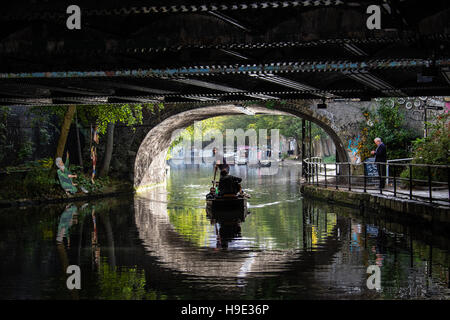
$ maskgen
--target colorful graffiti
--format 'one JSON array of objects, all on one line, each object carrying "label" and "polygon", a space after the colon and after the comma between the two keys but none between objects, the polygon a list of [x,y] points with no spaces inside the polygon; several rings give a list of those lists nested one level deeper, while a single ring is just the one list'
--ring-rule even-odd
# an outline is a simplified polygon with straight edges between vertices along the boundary
[{"label": "colorful graffiti", "polygon": [[361,162],[361,159],[358,152],[358,145],[360,141],[360,135],[357,136],[357,137],[353,139],[349,139],[347,148],[350,151],[351,159],[350,159],[352,163],[356,163],[357,164]]}]

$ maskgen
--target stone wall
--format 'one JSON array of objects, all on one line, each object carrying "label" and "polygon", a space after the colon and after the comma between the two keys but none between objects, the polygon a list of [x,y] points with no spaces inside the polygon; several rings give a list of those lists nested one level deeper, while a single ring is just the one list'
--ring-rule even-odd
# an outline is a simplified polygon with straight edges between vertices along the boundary
[{"label": "stone wall", "polygon": [[383,195],[365,193],[334,189],[308,185],[302,185],[300,189],[302,194],[307,197],[315,198],[354,207],[365,208],[377,212],[388,211],[401,216],[406,219],[436,224],[443,224],[450,227],[450,210],[447,208],[407,199],[401,199]]}]

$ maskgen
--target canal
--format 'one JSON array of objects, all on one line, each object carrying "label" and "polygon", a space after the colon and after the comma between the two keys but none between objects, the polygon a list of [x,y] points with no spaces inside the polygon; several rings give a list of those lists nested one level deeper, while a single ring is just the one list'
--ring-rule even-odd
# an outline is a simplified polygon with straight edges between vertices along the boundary
[{"label": "canal", "polygon": [[[221,225],[209,219],[205,211],[205,195],[209,190],[212,178],[212,167],[172,168],[166,185],[132,196],[93,201],[0,210],[0,299],[449,299],[449,237],[420,226],[399,224],[378,215],[362,214],[358,210],[303,198],[299,192],[299,166],[291,165],[278,168],[249,168],[245,166],[233,166],[230,173],[244,178],[243,186],[251,196],[248,207],[250,213],[243,222],[229,225]],[[69,265],[79,265],[81,272],[81,290],[68,290],[66,286],[67,275],[66,270]],[[366,282],[369,276],[367,269],[371,264],[380,267],[381,289],[368,289]]]}]

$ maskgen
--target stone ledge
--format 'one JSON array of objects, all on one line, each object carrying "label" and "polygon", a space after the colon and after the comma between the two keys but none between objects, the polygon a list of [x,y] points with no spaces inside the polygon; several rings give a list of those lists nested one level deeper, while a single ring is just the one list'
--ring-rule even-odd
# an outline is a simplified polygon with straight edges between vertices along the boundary
[{"label": "stone ledge", "polygon": [[383,195],[379,195],[343,190],[338,190],[331,188],[327,188],[310,185],[302,185],[300,188],[301,193],[308,197],[319,199],[359,208],[366,208],[377,211],[384,210],[395,212],[403,216],[406,215],[412,218],[416,218],[430,222],[450,224],[450,209],[444,207],[422,202],[414,201],[407,199],[401,199]]}]

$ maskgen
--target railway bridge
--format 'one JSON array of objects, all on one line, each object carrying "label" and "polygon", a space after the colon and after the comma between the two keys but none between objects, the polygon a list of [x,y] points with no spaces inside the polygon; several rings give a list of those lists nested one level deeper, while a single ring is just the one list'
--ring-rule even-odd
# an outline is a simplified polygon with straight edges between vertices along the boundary
[{"label": "railway bridge", "polygon": [[[68,28],[74,16],[64,1],[31,2],[19,0],[5,5],[0,16],[0,104],[16,106],[89,104],[162,103],[167,107],[157,120],[151,120],[140,136],[124,147],[135,161],[132,165],[136,187],[162,179],[161,161],[170,142],[171,132],[195,121],[218,115],[243,113],[241,106],[250,104],[251,112],[262,114],[291,114],[317,123],[330,135],[336,145],[338,157],[345,161],[357,161],[354,148],[361,107],[371,105],[374,98],[385,97],[443,97],[450,93],[450,10],[448,1],[392,0],[333,0],[255,1],[240,3],[223,0],[206,4],[198,1],[170,0],[145,1],[135,0],[128,4],[112,1],[77,1],[79,27]],[[419,125],[423,119],[424,105],[419,101],[418,106],[405,105],[411,115],[411,125]],[[369,6],[377,6],[379,25],[375,28],[368,28],[368,21],[374,18]],[[268,100],[274,108],[266,108]]]}]

